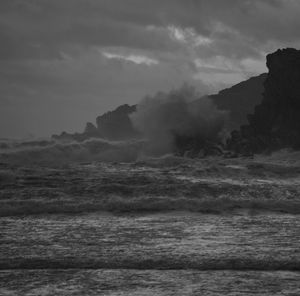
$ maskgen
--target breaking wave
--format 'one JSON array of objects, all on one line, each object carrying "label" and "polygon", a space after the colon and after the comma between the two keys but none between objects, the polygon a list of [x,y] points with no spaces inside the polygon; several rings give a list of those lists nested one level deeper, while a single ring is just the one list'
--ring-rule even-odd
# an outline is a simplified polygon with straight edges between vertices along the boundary
[{"label": "breaking wave", "polygon": [[208,97],[200,97],[196,90],[192,87],[185,85],[181,88],[167,93],[161,92],[152,97],[147,97],[138,104],[136,112],[132,113],[130,117],[134,127],[146,137],[149,142],[146,148],[146,152],[153,155],[161,155],[174,152],[182,154],[187,150],[204,148],[206,141],[219,142],[223,139],[225,124],[228,115],[227,112],[219,110]]},{"label": "breaking wave", "polygon": [[108,162],[133,162],[138,158],[144,141],[110,141],[102,139],[90,139],[83,142],[59,142],[47,140],[39,141],[28,141],[24,142],[16,141],[5,141],[0,143],[0,161],[3,162],[13,163],[23,165],[41,164],[48,165],[58,165],[66,163],[72,163],[97,161]]},{"label": "breaking wave", "polygon": [[260,201],[256,200],[232,200],[227,198],[198,200],[190,198],[170,198],[158,197],[136,198],[127,198],[119,196],[110,196],[101,200],[93,200],[81,201],[77,200],[71,201],[60,200],[48,201],[8,201],[1,204],[0,217],[39,214],[71,214],[93,212],[131,213],[146,213],[180,211],[209,214],[221,214],[225,213],[246,211],[250,213],[269,211],[282,213],[295,214],[300,214],[300,202],[294,201],[284,201],[264,200]]}]

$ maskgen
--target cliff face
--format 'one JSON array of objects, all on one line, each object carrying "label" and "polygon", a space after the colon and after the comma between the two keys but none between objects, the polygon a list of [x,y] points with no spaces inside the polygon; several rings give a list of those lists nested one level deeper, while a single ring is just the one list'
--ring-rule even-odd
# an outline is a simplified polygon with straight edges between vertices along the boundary
[{"label": "cliff face", "polygon": [[264,84],[264,91],[262,103],[256,106],[253,114],[248,116],[249,124],[241,127],[240,134],[237,132],[233,133],[232,141],[240,144],[243,142],[254,152],[260,152],[265,149],[275,149],[285,147],[300,148],[300,50],[292,49],[287,49],[279,50],[267,56],[267,65],[269,72],[266,80]]},{"label": "cliff face", "polygon": [[[218,109],[228,111],[230,118],[228,127],[230,130],[238,128],[247,122],[247,114],[252,113],[254,109],[254,106],[262,101],[263,84],[267,74],[263,74],[256,77],[253,77],[230,88],[221,91],[217,94],[209,96],[216,105]],[[136,131],[132,125],[129,115],[136,111],[136,105],[131,106],[126,104],[121,106],[96,118],[96,126],[91,123],[87,123],[84,132],[71,134],[64,132],[59,135],[53,135],[53,139],[70,141],[71,140],[82,141],[91,137],[105,138],[111,140],[121,140],[135,138],[141,135]],[[197,105],[198,99],[191,104]]]},{"label": "cliff face", "polygon": [[249,118],[250,124],[258,134],[270,134],[282,138],[286,135],[293,133],[299,134],[300,130],[300,50],[290,49],[286,49],[282,50],[279,50],[274,53],[267,56],[267,65],[269,69],[269,73],[264,85],[265,89],[263,103],[255,108],[255,113]]},{"label": "cliff face", "polygon": [[267,77],[266,73],[257,76],[249,79],[231,87],[227,89],[222,90],[217,94],[209,96],[214,102],[218,109],[223,110],[229,111],[229,129],[237,129],[242,125],[247,123],[247,115],[253,112],[256,105],[260,104],[263,98],[264,84]]}]

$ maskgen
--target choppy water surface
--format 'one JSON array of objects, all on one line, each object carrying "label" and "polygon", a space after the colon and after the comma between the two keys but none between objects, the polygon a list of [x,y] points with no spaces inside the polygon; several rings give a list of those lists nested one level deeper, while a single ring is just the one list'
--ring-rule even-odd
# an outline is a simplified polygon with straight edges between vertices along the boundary
[{"label": "choppy water surface", "polygon": [[53,295],[257,295],[300,295],[300,165],[244,160],[210,160],[196,161],[168,158],[161,160],[154,160],[147,163],[115,164],[90,163],[55,167],[31,166],[18,166],[0,163],[0,295],[44,296]]},{"label": "choppy water surface", "polygon": [[224,271],[168,270],[69,270],[33,270],[25,271],[9,272],[11,271],[0,272],[1,285],[6,287],[0,289],[1,295],[43,296],[46,295],[76,295],[81,296],[90,295],[129,296],[133,295],[137,296],[144,295],[150,296],[193,295],[218,296],[225,295],[238,296],[254,295],[265,296],[269,295],[276,296],[281,296],[285,295],[298,296],[300,291],[300,277],[299,273],[282,271],[274,272],[249,271],[245,272],[224,270]]},{"label": "choppy water surface", "polygon": [[1,275],[1,294],[8,295],[59,295],[104,295],[193,295],[202,291],[206,291],[204,295],[250,295],[254,292],[258,295],[300,295],[300,251],[299,247],[300,235],[300,216],[294,215],[267,213],[259,213],[253,214],[244,212],[224,215],[214,215],[179,213],[140,215],[119,215],[101,214],[61,215],[34,216],[18,218],[14,217],[1,217],[1,242],[0,249],[2,270]]}]

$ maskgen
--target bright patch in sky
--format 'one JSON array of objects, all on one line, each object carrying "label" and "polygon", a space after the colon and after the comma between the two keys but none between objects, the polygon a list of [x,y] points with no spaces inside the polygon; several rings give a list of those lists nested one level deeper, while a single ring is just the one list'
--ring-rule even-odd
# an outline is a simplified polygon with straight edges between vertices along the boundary
[{"label": "bright patch in sky", "polygon": [[208,45],[212,43],[213,41],[209,38],[203,36],[196,33],[195,29],[191,28],[184,28],[184,29],[177,27],[173,26],[169,26],[168,28],[170,36],[173,40],[194,46]]},{"label": "bright patch in sky", "polygon": [[157,65],[159,63],[157,60],[141,55],[136,55],[132,54],[130,55],[114,54],[116,53],[102,52],[103,56],[109,59],[116,59],[128,61],[132,62],[136,64],[144,64],[149,66],[153,65]]},{"label": "bright patch in sky", "polygon": [[197,68],[205,68],[217,70],[222,71],[230,71],[234,72],[240,69],[238,63],[233,63],[231,60],[221,56],[216,56],[212,58],[202,59],[195,59],[194,62]]}]

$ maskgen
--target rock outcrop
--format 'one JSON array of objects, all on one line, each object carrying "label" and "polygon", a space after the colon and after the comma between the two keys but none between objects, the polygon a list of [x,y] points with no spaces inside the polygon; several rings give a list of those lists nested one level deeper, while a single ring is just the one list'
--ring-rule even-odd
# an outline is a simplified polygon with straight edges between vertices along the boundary
[{"label": "rock outcrop", "polygon": [[97,134],[98,134],[98,130],[94,124],[90,122],[87,122],[84,132],[86,134],[92,135]]},{"label": "rock outcrop", "polygon": [[96,118],[98,132],[105,138],[113,140],[122,140],[126,139],[135,138],[138,136],[138,132],[135,130],[129,117],[130,114],[136,111],[136,105],[130,106],[126,104],[120,106],[113,111],[108,112]]},{"label": "rock outcrop", "polygon": [[[247,114],[252,113],[255,105],[259,104],[262,100],[263,84],[267,74],[263,74],[256,77],[253,77],[230,88],[221,91],[217,94],[209,96],[215,104],[219,110],[229,111],[229,120],[228,129],[232,130],[239,128],[239,126],[247,122]],[[111,140],[121,140],[135,138],[139,137],[141,135],[133,128],[129,115],[136,111],[136,105],[131,106],[126,104],[120,106],[114,110],[97,117],[96,122],[96,126],[92,123],[88,122],[83,133],[68,133],[64,132],[59,135],[53,135],[52,138],[58,140],[63,140],[68,141],[72,140],[81,141],[91,138],[103,138]],[[191,103],[197,105],[198,100]]]},{"label": "rock outcrop", "polygon": [[300,50],[288,48],[287,49],[279,50],[267,56],[267,65],[269,72],[266,80],[264,84],[264,91],[262,103],[256,106],[253,114],[248,116],[249,124],[241,127],[239,131],[234,131],[231,138],[228,142],[228,147],[240,153],[247,153],[250,151],[257,153],[268,150],[273,150],[285,147],[300,149]]},{"label": "rock outcrop", "polygon": [[264,83],[267,77],[266,73],[253,77],[245,81],[239,83],[229,88],[222,90],[217,94],[209,96],[214,102],[218,109],[223,110],[229,111],[229,123],[228,129],[231,130],[239,128],[242,125],[247,124],[247,115],[254,112],[254,107],[262,102],[264,89]]},{"label": "rock outcrop", "polygon": [[97,117],[96,122],[97,126],[90,122],[87,123],[84,132],[80,133],[75,133],[73,134],[64,132],[59,135],[53,135],[52,138],[56,140],[70,141],[71,140],[79,141],[83,141],[90,138],[101,138],[111,140],[119,140],[130,139],[139,137],[139,133],[133,128],[129,115],[136,111],[136,105],[130,106],[126,104],[120,106],[114,110]]}]

